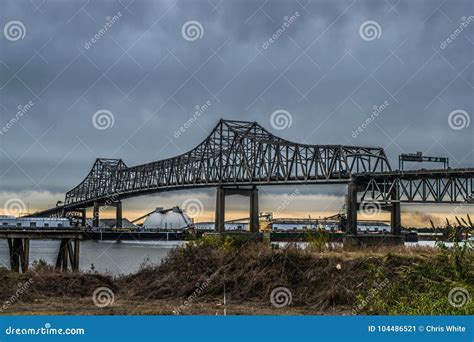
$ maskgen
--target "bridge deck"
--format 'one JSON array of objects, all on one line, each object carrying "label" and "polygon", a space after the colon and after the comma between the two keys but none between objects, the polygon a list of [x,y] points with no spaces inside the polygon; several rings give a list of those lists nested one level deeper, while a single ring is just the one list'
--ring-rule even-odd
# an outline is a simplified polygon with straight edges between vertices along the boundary
[{"label": "bridge deck", "polygon": [[459,168],[455,169],[424,169],[414,170],[400,171],[400,170],[385,172],[365,172],[352,175],[355,180],[367,179],[388,178],[412,179],[431,178],[451,178],[455,177],[466,178],[470,178],[474,177],[474,168]]},{"label": "bridge deck", "polygon": [[168,191],[221,186],[237,187],[243,186],[315,184],[346,184],[354,182],[362,186],[371,183],[366,192],[386,192],[387,188],[393,201],[400,194],[406,202],[414,201],[457,202],[472,199],[472,190],[474,182],[474,168],[462,169],[393,171],[383,148],[339,145],[312,145],[296,143],[277,137],[255,122],[221,120],[206,139],[190,151],[177,156],[140,165],[129,167],[120,159],[97,159],[89,173],[76,187],[66,193],[63,205],[36,213],[29,216],[62,216],[68,213],[93,206],[111,205],[127,198]]}]

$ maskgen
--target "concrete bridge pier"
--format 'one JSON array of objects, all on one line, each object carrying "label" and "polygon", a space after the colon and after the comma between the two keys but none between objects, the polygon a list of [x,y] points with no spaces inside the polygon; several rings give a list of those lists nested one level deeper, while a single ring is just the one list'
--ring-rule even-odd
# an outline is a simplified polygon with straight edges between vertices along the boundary
[{"label": "concrete bridge pier", "polygon": [[391,225],[392,233],[397,236],[401,235],[401,215],[400,204],[399,202],[397,203],[392,203],[391,214]]},{"label": "concrete bridge pier", "polygon": [[82,227],[86,227],[87,223],[87,220],[86,209],[82,209],[81,212],[81,225]]},{"label": "concrete bridge pier", "polygon": [[401,213],[400,202],[398,199],[398,191],[399,191],[398,187],[394,187],[394,189],[391,193],[391,228],[392,234],[399,236],[401,236]]},{"label": "concrete bridge pier", "polygon": [[120,200],[115,203],[116,213],[116,220],[115,227],[118,228],[122,228],[122,203]]},{"label": "concrete bridge pier", "polygon": [[[346,207],[347,213],[346,233],[353,235],[357,235],[357,214],[359,203],[358,204],[357,194],[359,189],[357,184],[355,182],[351,182],[348,186],[347,206]],[[399,236],[401,235],[401,213],[400,202],[398,199],[398,189],[399,188],[395,187],[390,194],[391,200],[389,209],[391,214],[391,228],[392,234]]]},{"label": "concrete bridge pier", "polygon": [[20,272],[20,270],[25,273],[28,269],[29,261],[29,238],[8,238],[7,241],[8,241],[10,261],[11,270],[15,272]]},{"label": "concrete bridge pier", "polygon": [[64,272],[68,271],[68,263],[70,263],[73,272],[77,272],[79,269],[80,242],[79,239],[69,239],[65,238],[61,240],[59,250],[57,257],[56,264],[55,268]]},{"label": "concrete bridge pier", "polygon": [[253,187],[250,194],[249,193],[250,199],[250,217],[249,228],[250,232],[255,233],[259,232],[259,212],[258,193],[258,189],[255,187]]},{"label": "concrete bridge pier", "polygon": [[348,184],[348,191],[346,211],[347,220],[346,225],[346,233],[352,235],[357,235],[357,213],[358,209],[357,196],[357,185],[354,181]]},{"label": "concrete bridge pier", "polygon": [[69,267],[73,271],[79,271],[80,240],[85,237],[84,230],[74,229],[49,229],[45,228],[37,229],[14,229],[9,228],[5,229],[0,229],[0,239],[6,239],[9,247],[9,255],[11,270],[14,272],[28,272],[30,249],[30,240],[60,240],[60,245],[56,261],[56,269],[60,270],[67,271]]},{"label": "concrete bridge pier", "polygon": [[[110,204],[111,206],[115,207],[115,213],[116,211],[115,220],[115,227],[118,228],[122,228],[122,217],[123,219],[122,210],[122,200],[118,200]],[[99,227],[100,217],[100,203],[96,200],[93,205],[93,215],[92,226],[95,227]],[[109,202],[104,205],[109,205]]]},{"label": "concrete bridge pier", "polygon": [[93,214],[92,225],[94,228],[99,227],[99,203],[96,201],[94,201],[93,208]]},{"label": "concrete bridge pier", "polygon": [[250,198],[250,210],[249,231],[255,233],[259,231],[259,215],[258,194],[258,190],[256,186],[254,186],[250,189],[246,188],[234,188],[218,186],[216,194],[215,227],[216,231],[220,233],[225,233],[225,196],[238,195],[246,196]]},{"label": "concrete bridge pier", "polygon": [[401,235],[401,220],[400,203],[398,199],[398,189],[394,188],[390,195],[390,205],[389,209],[391,213],[391,224],[392,234],[362,234],[358,235],[357,228],[357,213],[359,208],[358,197],[357,198],[359,187],[356,182],[351,182],[348,186],[347,204],[346,208],[347,212],[346,234],[343,241],[344,248],[375,247],[382,245],[400,245],[404,243],[404,239]]},{"label": "concrete bridge pier", "polygon": [[218,187],[217,190],[216,197],[215,218],[215,227],[216,231],[220,233],[224,233],[225,231],[225,223],[224,225],[225,219],[225,192],[223,187]]}]

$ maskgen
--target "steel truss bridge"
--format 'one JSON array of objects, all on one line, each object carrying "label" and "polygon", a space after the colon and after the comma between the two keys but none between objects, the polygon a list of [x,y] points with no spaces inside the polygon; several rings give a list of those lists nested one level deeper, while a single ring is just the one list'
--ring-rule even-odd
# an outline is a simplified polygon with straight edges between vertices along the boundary
[{"label": "steel truss bridge", "polygon": [[62,205],[36,213],[30,216],[81,216],[85,225],[85,212],[88,207],[94,207],[93,225],[97,227],[99,220],[99,207],[105,205],[117,207],[117,228],[122,224],[122,199],[165,191],[209,187],[216,187],[216,230],[224,231],[225,196],[236,194],[250,196],[250,230],[258,231],[258,185],[323,184],[348,184],[347,227],[353,234],[357,234],[357,211],[363,202],[379,203],[383,208],[390,205],[392,214],[392,228],[396,233],[400,231],[400,203],[472,203],[474,192],[474,168],[438,170],[393,171],[383,149],[379,147],[299,144],[277,137],[255,122],[221,120],[207,138],[195,148],[178,156],[145,164],[129,167],[120,159],[97,159],[89,173],[81,183],[66,193],[65,200]]}]

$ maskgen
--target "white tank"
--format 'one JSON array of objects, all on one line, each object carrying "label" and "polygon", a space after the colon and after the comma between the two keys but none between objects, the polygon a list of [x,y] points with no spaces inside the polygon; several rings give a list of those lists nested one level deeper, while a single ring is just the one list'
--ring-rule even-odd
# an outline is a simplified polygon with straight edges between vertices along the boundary
[{"label": "white tank", "polygon": [[183,212],[177,207],[171,209],[165,210],[159,208],[153,213],[148,216],[145,220],[143,226],[146,229],[182,229],[187,227],[192,224],[191,218]]}]

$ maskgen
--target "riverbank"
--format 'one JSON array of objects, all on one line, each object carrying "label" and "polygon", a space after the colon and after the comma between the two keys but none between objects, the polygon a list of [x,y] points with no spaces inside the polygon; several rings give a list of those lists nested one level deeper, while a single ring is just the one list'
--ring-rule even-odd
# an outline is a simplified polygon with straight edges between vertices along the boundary
[{"label": "riverbank", "polygon": [[110,275],[91,272],[73,273],[56,273],[47,265],[39,264],[26,274],[17,274],[4,270],[0,271],[0,295],[2,314],[112,314],[116,315],[143,314],[224,314],[224,308],[227,314],[344,314],[384,314],[465,315],[474,313],[474,305],[472,299],[459,306],[462,297],[450,295],[453,289],[460,288],[472,296],[474,292],[474,258],[471,250],[459,255],[454,250],[397,247],[348,252],[337,249],[330,250],[315,244],[304,250],[292,247],[275,249],[268,244],[229,240],[206,239],[173,249],[160,265],[143,265],[139,271],[131,275],[114,277]]}]

